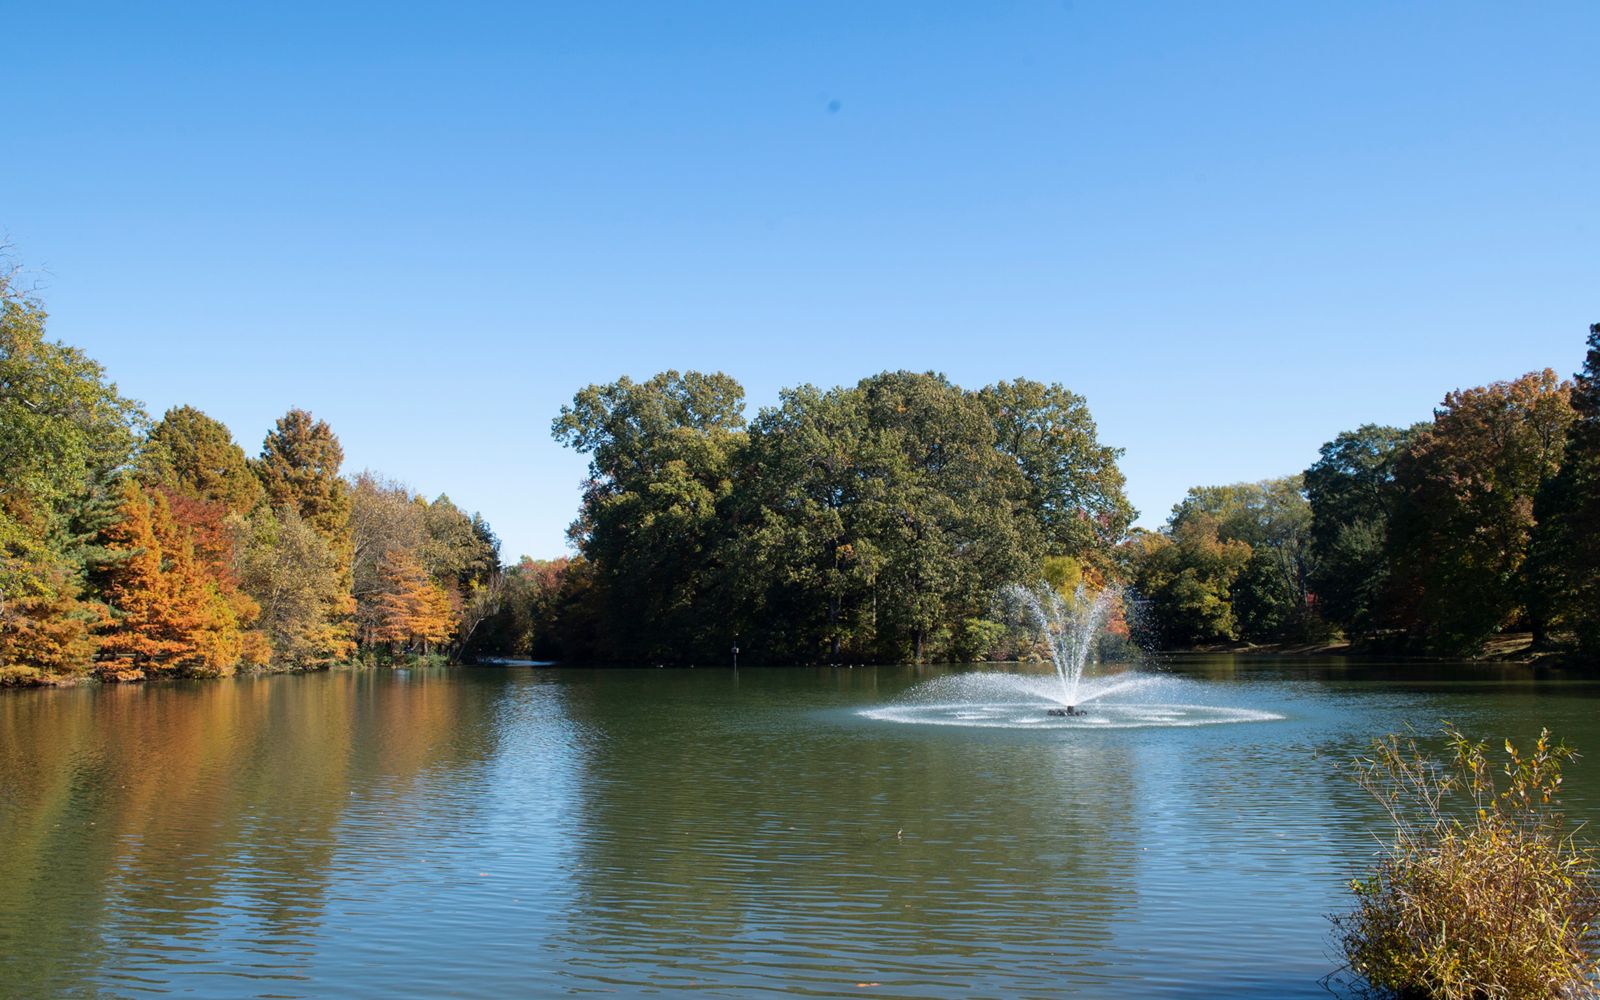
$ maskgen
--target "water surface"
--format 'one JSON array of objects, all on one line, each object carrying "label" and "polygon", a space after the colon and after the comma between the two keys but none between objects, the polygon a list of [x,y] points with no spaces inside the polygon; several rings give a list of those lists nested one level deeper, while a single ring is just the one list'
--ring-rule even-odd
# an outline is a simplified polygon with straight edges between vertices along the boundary
[{"label": "water surface", "polygon": [[[1345,905],[1345,882],[1373,855],[1376,809],[1333,768],[1380,732],[1452,719],[1473,733],[1529,737],[1542,725],[1600,754],[1595,683],[1517,668],[1199,657],[1170,662],[1162,697],[1239,711],[1245,720],[1171,727],[1146,705],[1140,725],[1049,727],[904,721],[905,691],[947,672],[939,668],[676,670],[578,670],[516,667],[312,675],[0,695],[0,996],[493,997],[579,993],[940,997],[1327,997],[1319,981],[1336,967],[1325,915]],[[1600,765],[1580,764],[1571,775],[1568,807],[1581,820],[1600,813]]]}]

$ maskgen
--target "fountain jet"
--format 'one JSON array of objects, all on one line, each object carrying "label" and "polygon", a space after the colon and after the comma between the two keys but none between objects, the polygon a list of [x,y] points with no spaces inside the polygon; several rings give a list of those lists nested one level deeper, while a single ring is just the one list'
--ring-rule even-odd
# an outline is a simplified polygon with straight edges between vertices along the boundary
[{"label": "fountain jet", "polygon": [[1027,614],[1046,640],[1051,660],[1060,683],[1062,708],[1048,710],[1050,716],[1070,716],[1083,715],[1079,690],[1084,671],[1095,654],[1098,637],[1118,596],[1117,587],[1107,587],[1091,596],[1080,583],[1070,603],[1053,587],[1046,582],[1033,587],[1013,584],[1005,591],[1008,599]]}]

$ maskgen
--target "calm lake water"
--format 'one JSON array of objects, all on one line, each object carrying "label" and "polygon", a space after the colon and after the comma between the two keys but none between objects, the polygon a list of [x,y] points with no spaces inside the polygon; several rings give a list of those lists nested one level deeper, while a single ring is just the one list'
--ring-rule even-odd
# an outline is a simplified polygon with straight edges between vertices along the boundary
[{"label": "calm lake water", "polygon": [[[6,996],[501,997],[576,993],[848,996],[1327,997],[1319,981],[1337,966],[1325,914],[1346,905],[1344,884],[1373,854],[1377,809],[1334,770],[1377,733],[1451,719],[1475,734],[1530,737],[1543,725],[1600,756],[1599,685],[1567,675],[1507,668],[1196,656],[1165,664],[1161,698],[1246,709],[1250,721],[1200,726],[1054,729],[922,724],[869,717],[943,669],[619,670],[500,668],[291,676],[0,695],[0,993]],[[1567,806],[1579,818],[1600,818],[1600,760],[1572,771]]]}]

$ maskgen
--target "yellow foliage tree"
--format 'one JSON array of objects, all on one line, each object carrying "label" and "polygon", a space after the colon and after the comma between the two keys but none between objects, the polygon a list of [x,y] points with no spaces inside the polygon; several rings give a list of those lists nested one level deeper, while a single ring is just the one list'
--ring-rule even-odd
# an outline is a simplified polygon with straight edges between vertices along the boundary
[{"label": "yellow foliage tree", "polygon": [[[337,556],[324,539],[289,506],[276,511],[265,509],[234,523],[236,556],[234,568],[241,588],[259,608],[256,637],[247,634],[243,652],[248,662],[252,655],[270,655],[281,667],[304,670],[322,669],[349,657],[351,644],[346,630],[332,613],[347,595],[342,585]],[[261,645],[263,636],[270,649],[253,649],[252,644]]]}]

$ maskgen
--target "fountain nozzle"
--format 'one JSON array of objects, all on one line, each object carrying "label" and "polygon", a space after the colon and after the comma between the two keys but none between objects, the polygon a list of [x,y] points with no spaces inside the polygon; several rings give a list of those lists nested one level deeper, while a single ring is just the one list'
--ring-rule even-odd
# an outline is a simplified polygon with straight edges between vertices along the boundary
[{"label": "fountain nozzle", "polygon": [[1046,715],[1052,717],[1082,717],[1088,714],[1085,710],[1071,705],[1061,708],[1056,708],[1047,710]]}]

